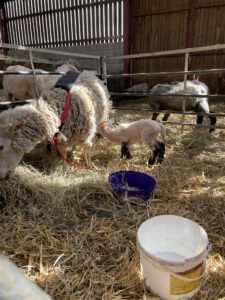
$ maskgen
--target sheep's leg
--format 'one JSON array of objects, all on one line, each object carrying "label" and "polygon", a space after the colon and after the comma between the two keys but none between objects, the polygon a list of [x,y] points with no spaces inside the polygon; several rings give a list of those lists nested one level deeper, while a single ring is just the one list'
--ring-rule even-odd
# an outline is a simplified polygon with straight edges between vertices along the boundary
[{"label": "sheep's leg", "polygon": [[153,165],[156,161],[156,159],[158,163],[161,163],[163,161],[165,152],[165,145],[164,143],[150,137],[149,146],[153,151],[153,155],[151,156],[150,157],[148,161],[148,165]]},{"label": "sheep's leg", "polygon": [[198,114],[197,119],[197,124],[202,124],[203,120],[203,116],[199,116]]},{"label": "sheep's leg", "polygon": [[127,159],[131,159],[132,157],[129,150],[128,146],[128,142],[123,142],[121,148],[121,158],[123,158],[123,156],[126,156]]},{"label": "sheep's leg", "polygon": [[91,147],[89,146],[84,146],[84,157],[86,164],[88,168],[91,168]]},{"label": "sheep's leg", "polygon": [[170,115],[171,114],[165,114],[162,120],[163,121],[167,121]]},{"label": "sheep's leg", "polygon": [[66,145],[58,144],[59,151],[58,151],[62,159],[63,168],[63,172],[66,172],[67,170],[68,165],[67,164],[67,160],[66,162],[67,158],[67,152],[66,147],[67,149]]},{"label": "sheep's leg", "polygon": [[153,113],[152,120],[156,120],[159,114],[160,113]]},{"label": "sheep's leg", "polygon": [[157,141],[159,149],[159,153],[158,155],[157,162],[161,164],[164,159],[165,149],[165,144],[162,142]]},{"label": "sheep's leg", "polygon": [[[211,125],[215,125],[216,123],[216,117],[210,116],[209,115],[210,123]],[[210,128],[210,132],[213,132],[215,129],[214,128]],[[210,111],[210,113],[213,113],[213,111]]]}]

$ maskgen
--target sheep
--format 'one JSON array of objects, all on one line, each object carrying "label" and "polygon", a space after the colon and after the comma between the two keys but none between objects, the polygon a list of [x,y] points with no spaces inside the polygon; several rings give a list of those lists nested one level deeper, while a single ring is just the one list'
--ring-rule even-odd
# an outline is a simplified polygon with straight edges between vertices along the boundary
[{"label": "sheep", "polygon": [[[12,101],[13,99],[18,100],[22,100],[33,99],[37,98],[33,80],[33,75],[22,75],[24,74],[16,75],[9,75],[5,74],[3,78],[3,87],[5,99],[7,101]],[[37,90],[40,96],[42,92],[47,87],[51,88],[55,83],[62,75],[36,75]],[[72,71],[76,72],[77,71],[76,67],[68,64],[63,65],[58,67],[54,72],[63,72]],[[9,72],[27,71],[31,71],[31,69],[25,67],[20,65],[12,66],[7,67],[6,71]],[[35,71],[43,71],[45,70],[37,69]]]},{"label": "sheep", "polygon": [[[153,165],[156,161],[160,163],[164,160],[165,149],[166,129],[164,125],[156,121],[145,119],[140,120],[127,124],[121,124],[115,128],[110,128],[114,121],[112,118],[108,123],[103,123],[101,126],[101,131],[102,135],[109,139],[109,140],[113,142],[121,145],[121,157],[122,159],[125,155],[127,159],[133,158],[132,157],[129,150],[129,146],[136,143],[143,142],[151,149],[153,150],[153,156],[148,159],[148,165]],[[160,142],[157,138],[160,132],[164,141]]]},{"label": "sheep", "polygon": [[149,90],[149,85],[146,83],[143,83],[135,85],[130,88],[126,89],[126,92],[133,93],[147,93]]},{"label": "sheep", "polygon": [[[150,90],[149,103],[152,110],[166,110],[168,109],[176,111],[182,111],[183,98],[174,96],[168,97],[155,95],[158,94],[184,94],[184,82],[177,82],[173,84],[157,84]],[[185,107],[185,111],[192,111],[206,113],[210,113],[208,101],[208,97],[207,96],[203,98],[194,97],[192,98],[186,98]],[[210,93],[209,89],[206,84],[197,80],[189,81],[188,79],[187,84],[187,93],[190,94],[205,95],[209,95]],[[210,116],[209,117],[211,125],[216,125],[216,117]],[[203,116],[197,115],[197,124],[202,124]],[[153,113],[152,119],[156,120],[159,114],[160,113]],[[166,113],[162,120],[167,121],[170,114]],[[210,130],[211,131],[215,130],[212,127]]]},{"label": "sheep", "polygon": [[15,299],[22,300],[28,300],[26,299],[33,300],[52,300],[52,298],[42,290],[34,283],[27,278],[15,264],[11,262],[11,260],[1,254],[0,255],[0,299],[9,300]]},{"label": "sheep", "polygon": [[84,149],[86,156],[86,162],[89,167],[91,160],[90,155],[94,137],[96,133],[98,124],[97,116],[101,115],[96,109],[100,110],[106,119],[108,119],[107,115],[110,107],[109,94],[103,82],[95,76],[84,72],[79,74],[78,78],[70,90],[71,96],[71,100],[67,116],[60,132],[59,128],[61,124],[60,118],[63,113],[68,94],[66,90],[58,87],[53,90],[45,89],[38,101],[38,105],[33,103],[8,109],[0,114],[0,179],[9,179],[13,177],[16,167],[24,154],[29,152],[34,149],[37,144],[45,140],[52,141],[54,135],[58,132],[58,136],[57,141],[60,152],[65,159],[67,158],[67,151],[77,145],[81,145]]}]

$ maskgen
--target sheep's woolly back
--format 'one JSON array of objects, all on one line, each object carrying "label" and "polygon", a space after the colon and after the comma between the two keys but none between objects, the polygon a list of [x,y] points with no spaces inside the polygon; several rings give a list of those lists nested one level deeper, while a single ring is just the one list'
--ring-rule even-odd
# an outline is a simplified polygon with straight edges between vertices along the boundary
[{"label": "sheep's woolly back", "polygon": [[[97,124],[97,126],[101,123],[109,119],[108,118],[109,111],[111,107],[111,102],[109,99],[110,97],[107,89],[102,80],[101,80],[96,76],[87,71],[83,71],[80,75],[76,81],[74,88],[78,87],[76,86],[81,86],[86,92],[90,98],[95,109],[95,116]],[[73,92],[73,89],[70,91]]]},{"label": "sheep's woolly back", "polygon": [[22,122],[24,123],[24,126],[15,132],[13,144],[14,149],[25,152],[30,152],[37,144],[45,139],[51,139],[54,133],[58,131],[58,127],[60,124],[60,120],[50,106],[43,100],[39,98],[39,109],[36,109],[36,104],[30,104],[22,106],[17,106],[16,108],[3,111],[0,115],[0,128],[7,130],[10,123],[14,126]]},{"label": "sheep's woolly back", "polygon": [[[71,91],[71,100],[69,108],[64,125],[61,131],[62,135],[66,137],[66,144],[68,144],[68,147],[72,147],[73,145],[78,144],[92,146],[92,139],[95,137],[96,129],[95,110],[93,105],[89,98],[89,94],[86,89],[81,86],[75,85]],[[55,88],[54,91],[46,91],[43,93],[43,97],[49,104],[53,108],[55,112],[58,116],[60,118],[64,110],[68,94],[64,89],[59,88]]]}]

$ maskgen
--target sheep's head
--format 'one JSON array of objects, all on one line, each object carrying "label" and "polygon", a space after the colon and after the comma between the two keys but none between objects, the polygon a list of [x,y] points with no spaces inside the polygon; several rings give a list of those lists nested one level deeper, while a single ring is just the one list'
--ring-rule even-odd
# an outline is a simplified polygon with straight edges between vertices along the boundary
[{"label": "sheep's head", "polygon": [[15,132],[21,128],[24,124],[23,121],[15,126],[14,127],[11,123],[6,130],[4,129],[0,129],[0,179],[8,179],[12,178],[15,172],[16,167],[23,156],[24,153],[13,148],[13,142],[15,138],[14,136]]}]

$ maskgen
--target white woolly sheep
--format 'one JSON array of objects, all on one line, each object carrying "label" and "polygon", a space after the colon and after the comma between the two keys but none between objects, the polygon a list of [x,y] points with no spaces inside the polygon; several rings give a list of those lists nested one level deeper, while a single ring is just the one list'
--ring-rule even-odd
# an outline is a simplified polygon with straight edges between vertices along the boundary
[{"label": "white woolly sheep", "polygon": [[[31,151],[38,143],[44,140],[52,141],[54,134],[59,131],[60,122],[60,118],[64,110],[67,98],[67,91],[61,88],[56,88],[52,91],[47,89],[42,93],[42,97],[38,101],[38,106],[34,103],[16,107],[0,113],[0,179],[10,178],[14,175],[15,169],[24,154]],[[96,116],[103,114],[107,121],[107,115],[110,107],[109,94],[103,82],[95,76],[90,74],[81,73],[71,89],[71,101],[67,116],[64,125],[58,135],[58,146],[63,156],[67,158],[67,151],[77,145],[83,146],[86,154],[86,163],[90,166],[91,161],[90,156],[94,137],[96,133],[98,122]],[[98,108],[102,113],[97,112]],[[13,125],[9,129],[9,124]]]},{"label": "white woolly sheep", "polygon": [[[166,95],[175,94],[184,94],[184,82],[179,82],[172,84],[157,84],[150,90],[149,103],[152,109],[157,111],[162,110],[167,110],[182,111],[183,97],[170,96],[172,97],[159,96],[156,94],[168,94]],[[189,81],[188,79],[187,84],[187,93],[194,95],[207,95],[203,98],[193,97],[186,97],[185,108],[186,111],[192,111],[206,113],[210,113],[207,94],[208,95],[210,94],[209,89],[204,83],[197,80]],[[216,118],[212,116],[209,116],[211,125],[216,125]],[[197,124],[202,124],[203,116],[197,115]],[[166,113],[163,118],[163,121],[167,121],[170,115],[169,113]],[[160,113],[153,113],[152,119],[156,120],[159,114]],[[215,129],[210,129],[211,132]]]},{"label": "white woolly sheep", "polygon": [[[33,99],[37,98],[33,80],[33,75],[22,75],[24,74],[17,75],[11,74],[13,75],[4,75],[3,80],[3,86],[4,94],[6,101],[19,100]],[[62,75],[54,75],[51,74],[47,75],[36,75],[37,89],[40,96],[42,92],[45,88],[51,88]],[[65,64],[59,67],[54,71],[59,72],[64,72],[71,71],[75,72],[77,71],[76,67],[68,64]],[[20,65],[10,66],[6,68],[7,72],[30,71],[32,70]],[[43,71],[45,70],[37,69],[35,71]]]},{"label": "white woolly sheep", "polygon": [[135,93],[147,93],[149,90],[149,85],[146,83],[143,83],[135,85],[130,88],[126,89],[126,92]]},{"label": "white woolly sheep", "polygon": [[[156,158],[158,163],[162,162],[164,158],[165,150],[166,129],[164,125],[156,121],[151,120],[147,119],[143,119],[127,124],[121,124],[115,128],[111,128],[111,124],[115,121],[111,120],[107,123],[103,123],[100,130],[103,136],[104,136],[113,142],[121,145],[121,157],[126,156],[127,159],[132,158],[129,150],[129,146],[136,143],[143,142],[151,149],[153,150],[153,156],[149,158],[148,163],[149,165],[153,165],[156,161]],[[164,142],[160,142],[157,138],[159,134],[161,134]]]}]

